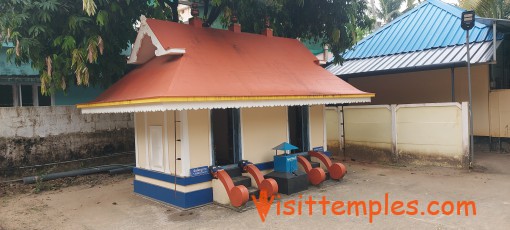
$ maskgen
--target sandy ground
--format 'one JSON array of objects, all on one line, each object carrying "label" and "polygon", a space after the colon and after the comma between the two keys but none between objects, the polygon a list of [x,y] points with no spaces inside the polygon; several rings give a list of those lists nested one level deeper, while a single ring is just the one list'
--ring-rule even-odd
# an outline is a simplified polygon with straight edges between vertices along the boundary
[{"label": "sandy ground", "polygon": [[[376,216],[371,224],[366,216],[335,216],[330,213],[323,217],[321,208],[315,208],[312,217],[305,212],[302,216],[277,216],[274,205],[270,211],[265,223],[261,221],[255,208],[241,213],[216,205],[209,205],[186,211],[182,211],[146,199],[133,194],[132,175],[109,178],[105,178],[104,182],[95,185],[83,184],[37,194],[4,195],[0,200],[0,229],[199,229],[349,229],[510,229],[510,154],[479,154],[477,162],[481,167],[473,172],[452,169],[431,167],[395,167],[351,162],[347,164],[349,172],[343,181],[312,189],[302,193],[304,197],[312,196],[316,199],[326,195],[328,200],[384,200],[385,193],[389,193],[389,201],[398,200],[408,201],[417,199],[421,204],[434,200],[442,201],[473,200],[477,204],[477,216],[448,216],[444,215],[432,216],[425,215],[405,216]],[[427,209],[419,204],[420,211]],[[289,198],[299,198],[295,195]]]}]

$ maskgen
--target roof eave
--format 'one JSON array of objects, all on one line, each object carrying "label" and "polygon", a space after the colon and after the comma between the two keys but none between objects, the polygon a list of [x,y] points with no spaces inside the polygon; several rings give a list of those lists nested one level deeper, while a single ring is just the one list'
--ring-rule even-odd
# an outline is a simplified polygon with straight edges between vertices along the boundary
[{"label": "roof eave", "polygon": [[[372,76],[376,76],[392,74],[415,72],[431,70],[446,69],[451,68],[466,67],[468,63],[464,61],[460,62],[445,63],[423,66],[416,66],[403,68],[391,69],[375,71],[365,72],[361,72],[346,74],[336,75],[339,77],[344,78],[367,77]],[[471,66],[475,66],[487,64],[493,64],[493,62],[484,62],[482,63],[472,63]]]},{"label": "roof eave", "polygon": [[350,95],[344,95],[336,97],[319,97],[299,99],[285,99],[263,100],[258,100],[254,99],[250,100],[229,100],[201,101],[190,101],[158,102],[155,100],[151,103],[131,103],[127,102],[116,105],[114,104],[80,104],[76,106],[81,109],[83,114],[106,113],[122,113],[143,112],[147,112],[181,110],[217,109],[234,108],[246,108],[267,107],[290,106],[315,105],[336,104],[364,103],[371,102],[371,97],[375,97],[375,94],[368,93],[364,94]]}]

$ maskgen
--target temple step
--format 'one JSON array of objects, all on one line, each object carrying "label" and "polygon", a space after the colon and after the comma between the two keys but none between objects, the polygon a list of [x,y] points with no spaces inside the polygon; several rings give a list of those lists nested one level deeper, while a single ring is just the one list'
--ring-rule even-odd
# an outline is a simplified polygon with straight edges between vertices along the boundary
[{"label": "temple step", "polygon": [[232,178],[242,176],[242,173],[240,168],[236,166],[237,167],[231,167],[225,168],[225,170],[229,175]]},{"label": "temple step", "polygon": [[320,167],[320,163],[318,162],[310,162],[310,163],[313,169],[314,168],[319,168]]},{"label": "temple step", "polygon": [[247,187],[249,194],[249,201],[252,201],[252,195],[253,195],[257,198],[259,198],[260,192],[261,191],[257,188],[253,187]]},{"label": "temple step", "polygon": [[246,176],[236,176],[238,177],[233,177],[231,178],[235,186],[242,185],[243,185],[247,188],[251,187],[251,178]]}]

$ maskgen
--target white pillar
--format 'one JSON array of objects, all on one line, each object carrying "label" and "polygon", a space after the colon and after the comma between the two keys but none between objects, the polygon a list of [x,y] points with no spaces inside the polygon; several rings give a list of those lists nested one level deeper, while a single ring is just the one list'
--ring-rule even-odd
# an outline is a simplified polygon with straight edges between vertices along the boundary
[{"label": "white pillar", "polygon": [[391,118],[391,128],[392,136],[391,134],[392,144],[392,153],[393,155],[392,157],[397,163],[399,159],[398,147],[398,143],[397,138],[398,138],[397,131],[397,109],[398,109],[396,104],[392,104],[391,106],[390,104]]},{"label": "white pillar", "polygon": [[38,97],[38,85],[32,85],[32,94],[33,106],[39,106]]},{"label": "white pillar", "polygon": [[15,84],[13,85],[12,86],[12,90],[13,106],[15,107],[19,106],[19,102],[18,97],[19,97],[18,88],[16,84]]},{"label": "white pillar", "polygon": [[51,102],[51,106],[55,106],[55,94],[51,94],[51,99],[50,97]]},{"label": "white pillar", "polygon": [[22,95],[22,90],[21,85],[22,84],[18,85],[18,89],[19,101],[19,106],[22,107],[23,105],[22,106],[23,102],[22,104],[23,100]]}]

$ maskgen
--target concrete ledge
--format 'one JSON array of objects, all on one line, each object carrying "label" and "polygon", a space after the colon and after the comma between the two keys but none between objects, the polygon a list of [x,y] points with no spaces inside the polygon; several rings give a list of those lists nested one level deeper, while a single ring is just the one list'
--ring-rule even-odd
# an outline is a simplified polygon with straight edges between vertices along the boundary
[{"label": "concrete ledge", "polygon": [[469,161],[467,156],[463,157],[465,158],[459,157],[447,156],[439,154],[429,154],[419,153],[401,152],[399,154],[398,163],[407,165],[430,166],[452,167],[457,168],[467,168],[469,165]]},{"label": "concrete ledge", "polygon": [[[353,159],[357,161],[368,162],[394,163],[395,161],[392,155],[391,149],[378,148],[352,144],[346,144],[345,149],[345,156],[349,159]],[[339,155],[342,156],[342,154]]]}]

